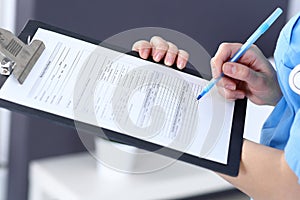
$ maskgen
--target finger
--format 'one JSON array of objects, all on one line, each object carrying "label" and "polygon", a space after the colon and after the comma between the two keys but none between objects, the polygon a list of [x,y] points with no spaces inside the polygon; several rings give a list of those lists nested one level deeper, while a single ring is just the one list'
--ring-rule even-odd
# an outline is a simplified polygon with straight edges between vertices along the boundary
[{"label": "finger", "polygon": [[135,42],[132,47],[133,52],[134,51],[137,51],[139,54],[141,58],[146,59],[150,56],[152,47],[150,43],[148,41],[144,40],[140,40],[140,41]]},{"label": "finger", "polygon": [[219,47],[214,57],[215,57],[215,64],[218,66],[222,66],[224,62],[228,61],[229,59],[233,57],[235,53],[239,50],[242,45],[243,44],[237,43],[222,43]]},{"label": "finger", "polygon": [[237,89],[237,85],[236,81],[227,77],[222,77],[220,81],[217,84],[218,87],[220,87],[230,90],[235,90]]},{"label": "finger", "polygon": [[257,85],[257,81],[259,77],[259,74],[255,71],[248,67],[242,64],[237,63],[233,63],[227,62],[229,63],[225,63],[222,68],[225,75],[226,75],[237,80],[240,80],[246,82],[249,86]]},{"label": "finger", "polygon": [[222,72],[222,65],[224,64],[218,65],[216,64],[217,60],[216,59],[218,58],[214,57],[213,57],[210,62],[212,74],[213,77],[216,78],[220,76]]},{"label": "finger", "polygon": [[167,42],[168,46],[168,49],[166,54],[165,59],[164,61],[165,65],[170,66],[174,64],[176,57],[178,53],[178,49],[177,46],[170,42]]},{"label": "finger", "polygon": [[217,84],[219,92],[219,93],[227,99],[230,100],[242,99],[245,98],[246,94],[246,92],[242,90],[238,90],[238,85],[237,81],[227,77],[223,77]]},{"label": "finger", "polygon": [[240,99],[244,99],[246,96],[245,92],[240,90],[230,90],[225,88],[219,87],[218,86],[218,90],[221,95],[227,99],[230,100],[234,101],[235,100]]},{"label": "finger", "polygon": [[189,58],[189,54],[184,50],[178,50],[178,53],[177,60],[176,64],[179,69],[183,69],[186,65]]},{"label": "finger", "polygon": [[222,71],[222,67],[224,63],[228,61],[238,50],[241,46],[241,44],[233,43],[222,43],[219,47],[215,55],[211,60],[211,65],[212,73],[214,78],[219,77]]},{"label": "finger", "polygon": [[150,43],[152,46],[152,54],[153,60],[157,62],[161,61],[162,58],[164,58],[168,49],[168,45],[166,41],[160,37],[158,36],[153,36],[150,41]]}]

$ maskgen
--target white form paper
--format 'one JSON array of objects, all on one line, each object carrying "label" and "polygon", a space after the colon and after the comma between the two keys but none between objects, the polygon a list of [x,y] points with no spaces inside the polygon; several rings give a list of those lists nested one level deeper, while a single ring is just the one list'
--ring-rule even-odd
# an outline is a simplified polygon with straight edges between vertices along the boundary
[{"label": "white form paper", "polygon": [[10,76],[0,90],[0,98],[12,102],[46,112],[105,128],[164,146],[172,148],[200,157],[226,164],[227,160],[230,137],[231,125],[233,114],[234,102],[226,102],[215,89],[199,101],[196,101],[196,97],[207,83],[207,81],[185,73],[105,48],[47,30],[39,29],[33,38],[41,40],[45,43],[46,48],[24,83],[20,85],[14,77]]}]

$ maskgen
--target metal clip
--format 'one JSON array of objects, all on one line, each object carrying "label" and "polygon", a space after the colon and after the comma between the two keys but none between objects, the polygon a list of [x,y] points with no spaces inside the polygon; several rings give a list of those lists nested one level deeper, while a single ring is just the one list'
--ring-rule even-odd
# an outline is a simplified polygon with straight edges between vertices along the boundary
[{"label": "metal clip", "polygon": [[0,28],[0,63],[1,65],[0,74],[5,75],[9,75],[12,73],[21,84],[23,83],[34,65],[37,61],[44,50],[45,46],[42,41],[36,40],[32,41],[29,45],[24,44],[22,41],[10,32],[4,29]]}]

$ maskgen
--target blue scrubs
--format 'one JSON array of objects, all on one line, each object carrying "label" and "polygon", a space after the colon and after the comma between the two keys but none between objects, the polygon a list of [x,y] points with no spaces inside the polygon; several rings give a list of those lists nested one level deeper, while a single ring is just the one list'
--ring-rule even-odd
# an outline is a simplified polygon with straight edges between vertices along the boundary
[{"label": "blue scrubs", "polygon": [[278,103],[264,125],[262,130],[261,139],[261,143],[265,145],[279,149],[284,150],[287,163],[297,176],[298,178],[298,182],[300,185],[300,108],[300,95],[293,92],[289,85],[289,75],[293,68],[300,64],[300,13],[290,20],[282,30],[278,39],[276,49],[274,55],[278,79],[283,95],[282,99]]}]

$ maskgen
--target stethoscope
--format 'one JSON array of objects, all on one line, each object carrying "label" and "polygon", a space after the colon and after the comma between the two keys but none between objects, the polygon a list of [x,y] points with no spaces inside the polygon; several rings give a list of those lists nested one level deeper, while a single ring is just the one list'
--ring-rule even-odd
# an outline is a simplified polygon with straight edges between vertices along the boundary
[{"label": "stethoscope", "polygon": [[289,76],[289,84],[292,90],[296,93],[300,95],[300,64],[296,66],[291,72]]}]

